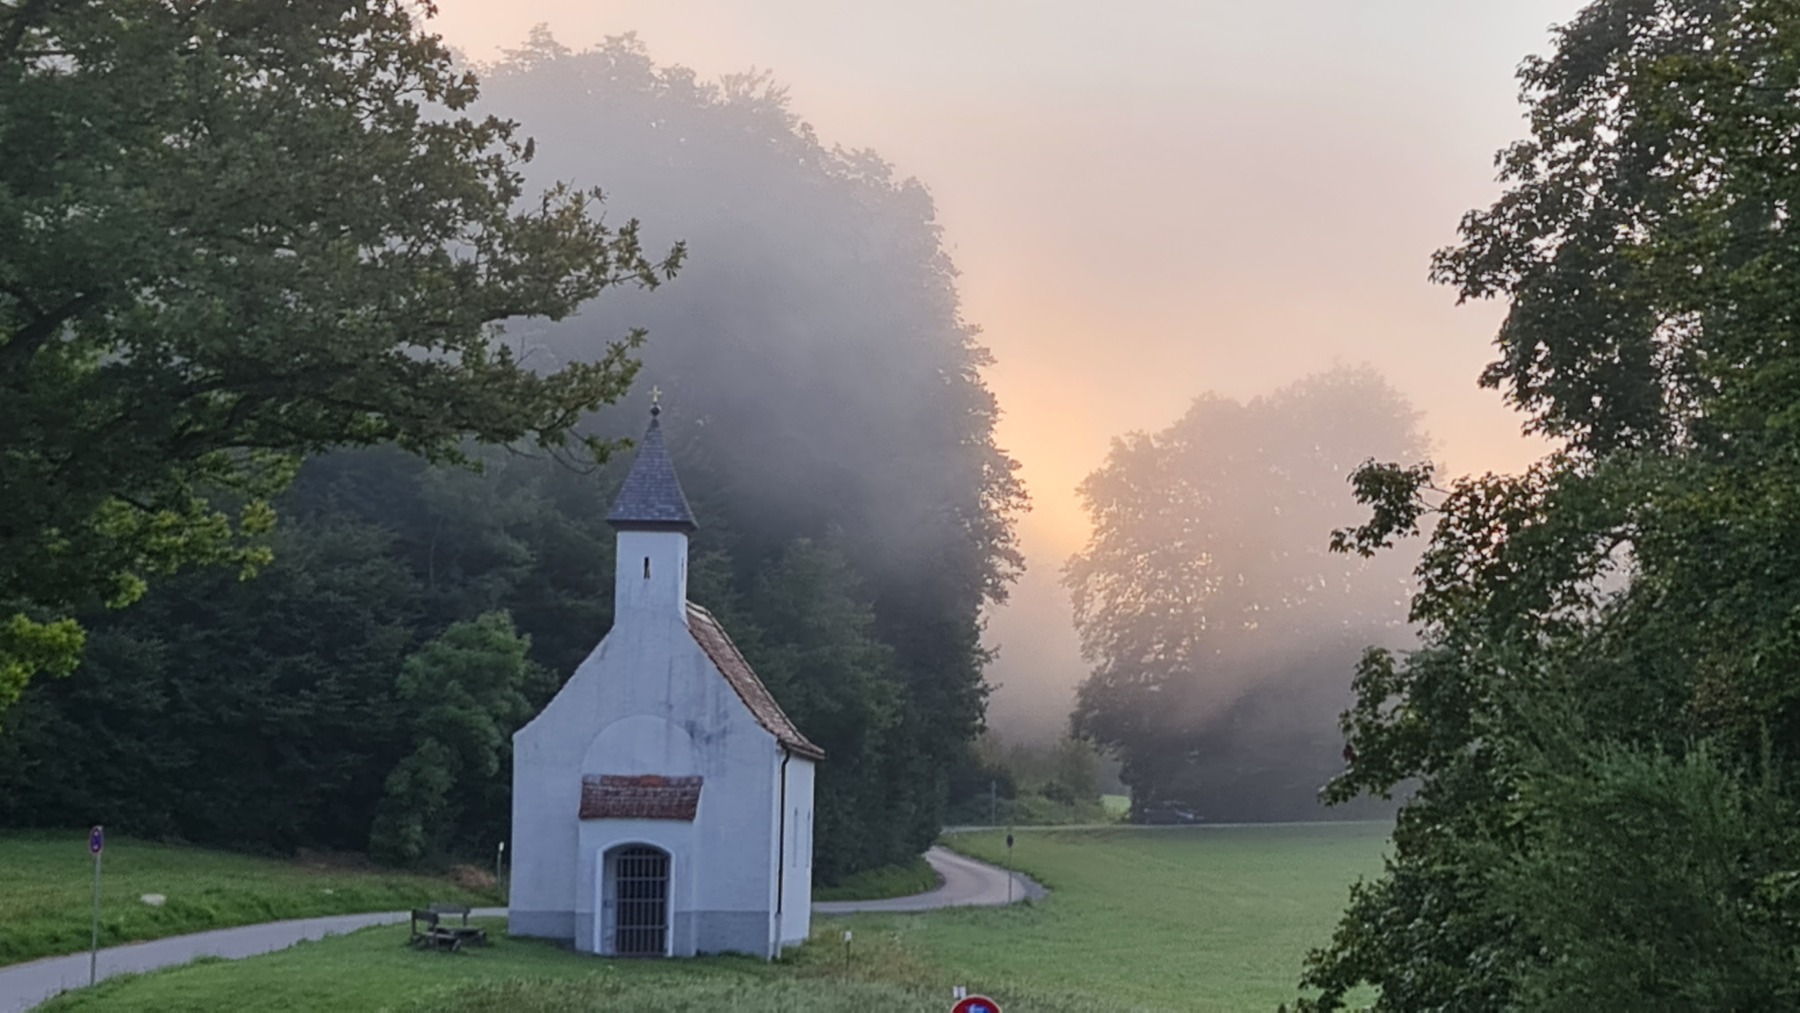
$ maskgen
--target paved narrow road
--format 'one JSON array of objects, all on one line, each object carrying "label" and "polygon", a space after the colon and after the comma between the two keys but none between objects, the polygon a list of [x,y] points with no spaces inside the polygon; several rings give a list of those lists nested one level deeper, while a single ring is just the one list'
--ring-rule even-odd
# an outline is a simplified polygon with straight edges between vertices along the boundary
[{"label": "paved narrow road", "polygon": [[940,847],[933,847],[924,856],[943,879],[942,885],[933,891],[905,897],[868,901],[820,902],[813,905],[813,913],[827,915],[867,912],[913,912],[960,906],[994,906],[1045,896],[1047,890],[1026,876],[960,855]]},{"label": "paved narrow road", "polygon": [[[408,912],[386,912],[283,921],[210,931],[108,948],[99,953],[98,976],[103,979],[119,974],[147,971],[184,964],[204,955],[235,959],[281,950],[304,941],[407,920]],[[919,911],[963,905],[1000,905],[1008,902],[1008,878],[1013,880],[1012,901],[1044,896],[1045,890],[1028,878],[934,847],[925,856],[944,881],[938,889],[923,894],[887,900],[814,904],[818,914],[889,911]],[[66,990],[87,985],[89,977],[89,954],[82,953],[0,968],[0,1013],[20,1013]],[[472,912],[478,917],[505,917],[505,908],[485,908]]]}]

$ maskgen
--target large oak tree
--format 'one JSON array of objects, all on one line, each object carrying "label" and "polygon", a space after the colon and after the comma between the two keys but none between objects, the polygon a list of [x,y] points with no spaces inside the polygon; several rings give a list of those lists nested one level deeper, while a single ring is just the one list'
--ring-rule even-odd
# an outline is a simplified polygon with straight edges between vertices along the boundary
[{"label": "large oak tree", "polygon": [[1501,154],[1503,196],[1464,219],[1460,243],[1437,256],[1436,275],[1467,299],[1502,298],[1511,304],[1483,383],[1498,388],[1561,448],[1522,475],[1467,478],[1433,490],[1429,467],[1368,467],[1358,481],[1376,516],[1340,539],[1344,548],[1373,553],[1394,536],[1432,525],[1412,609],[1424,646],[1407,656],[1372,651],[1357,676],[1357,701],[1344,720],[1358,759],[1331,790],[1336,798],[1418,785],[1400,816],[1385,874],[1359,887],[1333,941],[1310,964],[1321,1008],[1339,1008],[1358,983],[1379,985],[1378,1010],[1780,1010],[1800,1001],[1800,882],[1795,815],[1800,806],[1800,437],[1800,241],[1792,219],[1800,189],[1800,6],[1790,0],[1596,0],[1557,33],[1556,52],[1522,67],[1532,134]]},{"label": "large oak tree", "polygon": [[1199,397],[1181,419],[1157,433],[1134,433],[1115,440],[1106,461],[1079,488],[1095,531],[1064,571],[1085,656],[1094,668],[1078,691],[1075,730],[1116,755],[1136,805],[1172,799],[1198,806],[1209,819],[1304,818],[1317,812],[1316,790],[1342,765],[1335,715],[1347,700],[1344,673],[1370,639],[1393,643],[1403,632],[1408,565],[1398,556],[1369,561],[1330,554],[1329,532],[1358,510],[1346,477],[1370,456],[1419,456],[1426,452],[1413,409],[1372,371],[1338,368],[1245,403],[1214,395]]},{"label": "large oak tree", "polygon": [[453,456],[464,438],[563,447],[583,413],[620,395],[632,377],[634,334],[623,334],[594,358],[536,372],[503,338],[498,322],[515,317],[563,317],[610,284],[653,285],[677,266],[681,250],[653,259],[640,246],[635,222],[611,229],[597,215],[600,193],[557,186],[528,200],[519,171],[533,149],[506,120],[466,115],[477,84],[421,26],[430,4],[405,0],[108,0],[11,0],[0,8],[0,395],[0,707],[14,698],[34,672],[72,666],[82,638],[68,614],[96,602],[123,604],[140,595],[147,577],[198,561],[259,561],[253,535],[272,522],[265,498],[282,485],[301,456],[333,446],[392,442],[433,457]]}]

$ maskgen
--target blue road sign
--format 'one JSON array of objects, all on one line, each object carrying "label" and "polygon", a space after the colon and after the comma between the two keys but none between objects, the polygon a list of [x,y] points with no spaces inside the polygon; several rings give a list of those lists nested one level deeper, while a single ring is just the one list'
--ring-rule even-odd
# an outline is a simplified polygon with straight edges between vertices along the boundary
[{"label": "blue road sign", "polygon": [[978,995],[965,998],[953,1006],[952,1013],[1001,1013],[1001,1008],[998,1003],[993,1000]]},{"label": "blue road sign", "polygon": [[96,825],[91,828],[89,838],[89,847],[92,854],[98,855],[103,851],[104,845],[104,835],[102,826]]}]

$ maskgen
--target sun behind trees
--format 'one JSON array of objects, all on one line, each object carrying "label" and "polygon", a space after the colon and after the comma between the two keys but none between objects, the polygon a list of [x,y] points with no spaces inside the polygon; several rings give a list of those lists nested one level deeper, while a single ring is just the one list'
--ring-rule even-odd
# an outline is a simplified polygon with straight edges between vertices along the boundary
[{"label": "sun behind trees", "polygon": [[1411,406],[1370,370],[1338,368],[1245,403],[1206,394],[1167,430],[1116,439],[1106,462],[1079,489],[1096,528],[1087,548],[1068,562],[1065,572],[1085,655],[1095,669],[1080,688],[1073,720],[1077,731],[1120,758],[1137,809],[1162,800],[1185,802],[1213,821],[1318,818],[1317,790],[1342,767],[1338,713],[1348,702],[1349,673],[1365,645],[1404,642],[1409,562],[1398,553],[1371,560],[1331,554],[1329,533],[1357,514],[1347,476],[1371,456],[1418,460],[1428,451]]}]

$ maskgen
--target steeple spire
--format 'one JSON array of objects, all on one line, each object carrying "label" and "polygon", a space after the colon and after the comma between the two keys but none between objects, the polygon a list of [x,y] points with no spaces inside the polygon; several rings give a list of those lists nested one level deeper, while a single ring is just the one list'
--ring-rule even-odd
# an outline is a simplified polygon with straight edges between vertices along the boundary
[{"label": "steeple spire", "polygon": [[617,530],[656,530],[693,532],[697,527],[664,442],[660,427],[660,389],[653,392],[650,423],[616,501],[606,517],[607,522]]}]

